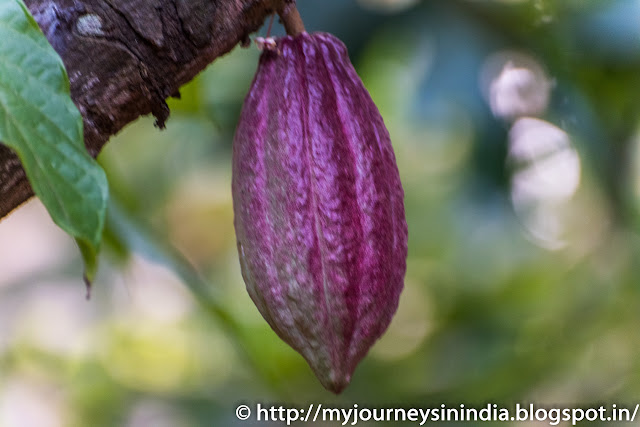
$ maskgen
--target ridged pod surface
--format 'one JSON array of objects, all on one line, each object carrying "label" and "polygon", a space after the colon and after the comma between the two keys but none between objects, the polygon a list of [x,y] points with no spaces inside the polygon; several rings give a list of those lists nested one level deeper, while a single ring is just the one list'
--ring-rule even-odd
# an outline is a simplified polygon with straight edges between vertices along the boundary
[{"label": "ridged pod surface", "polygon": [[242,271],[248,292],[262,315],[281,338],[303,355],[325,388],[339,394],[348,384],[356,366],[388,326],[397,308],[406,270],[407,232],[401,183],[389,135],[379,112],[350,62],[344,43],[326,32],[277,39],[277,50],[265,50],[262,54],[257,73],[243,107],[233,146],[233,199],[237,240]]}]

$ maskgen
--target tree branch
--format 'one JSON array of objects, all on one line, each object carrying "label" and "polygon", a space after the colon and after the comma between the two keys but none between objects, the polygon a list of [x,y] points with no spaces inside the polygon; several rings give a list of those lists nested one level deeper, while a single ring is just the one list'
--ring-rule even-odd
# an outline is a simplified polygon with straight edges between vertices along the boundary
[{"label": "tree branch", "polygon": [[[47,38],[62,58],[69,74],[72,98],[83,116],[86,147],[95,158],[109,138],[139,116],[151,113],[156,117],[156,125],[162,128],[170,112],[164,100],[170,96],[179,96],[178,88],[194,77],[216,58],[230,51],[239,43],[248,43],[249,35],[260,27],[266,17],[291,0],[24,0]],[[0,143],[0,219],[34,195],[18,159],[10,149]]]}]

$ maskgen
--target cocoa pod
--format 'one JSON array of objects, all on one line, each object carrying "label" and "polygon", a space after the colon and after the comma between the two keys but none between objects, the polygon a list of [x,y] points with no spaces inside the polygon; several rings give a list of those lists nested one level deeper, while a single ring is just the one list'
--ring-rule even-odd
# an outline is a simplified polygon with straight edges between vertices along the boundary
[{"label": "cocoa pod", "polygon": [[262,315],[278,335],[305,358],[324,387],[338,394],[348,385],[356,366],[388,326],[397,308],[406,270],[407,234],[402,187],[389,135],[378,110],[351,64],[344,44],[332,35],[324,33],[302,34],[296,37],[287,36],[276,40],[276,50],[263,50],[257,73],[244,104],[233,144],[233,201],[238,248],[243,276],[248,292]]}]

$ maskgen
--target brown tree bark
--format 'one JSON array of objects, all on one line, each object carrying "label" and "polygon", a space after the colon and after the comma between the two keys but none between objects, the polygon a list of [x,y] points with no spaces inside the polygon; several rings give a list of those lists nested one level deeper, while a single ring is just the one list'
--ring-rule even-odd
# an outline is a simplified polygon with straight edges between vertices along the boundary
[{"label": "brown tree bark", "polygon": [[[295,0],[24,0],[49,41],[62,58],[69,74],[72,98],[83,116],[86,146],[92,155],[96,156],[110,137],[141,115],[154,114],[157,126],[162,128],[170,113],[164,99],[171,96],[179,96],[179,88],[194,77],[216,58],[230,51],[239,43],[248,43],[250,34],[258,29],[269,14],[287,7]],[[34,195],[19,161],[11,150],[0,143],[0,219]]]}]

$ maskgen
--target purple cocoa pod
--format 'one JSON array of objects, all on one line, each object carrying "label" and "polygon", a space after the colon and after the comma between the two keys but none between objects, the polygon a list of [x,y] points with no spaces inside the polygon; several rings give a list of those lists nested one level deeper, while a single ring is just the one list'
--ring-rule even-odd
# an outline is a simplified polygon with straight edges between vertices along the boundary
[{"label": "purple cocoa pod", "polygon": [[350,62],[345,45],[332,35],[324,33],[278,38],[276,50],[263,52],[257,73],[243,107],[233,146],[233,200],[238,248],[243,276],[248,292],[262,315],[278,335],[305,358],[324,387],[338,394],[348,385],[356,366],[388,326],[397,308],[406,270],[407,232],[403,199],[404,195],[389,135],[379,112]]}]

